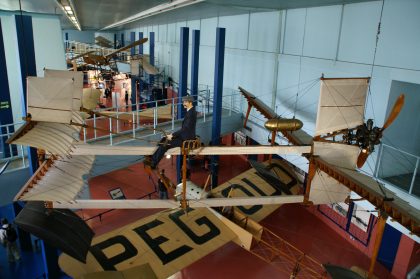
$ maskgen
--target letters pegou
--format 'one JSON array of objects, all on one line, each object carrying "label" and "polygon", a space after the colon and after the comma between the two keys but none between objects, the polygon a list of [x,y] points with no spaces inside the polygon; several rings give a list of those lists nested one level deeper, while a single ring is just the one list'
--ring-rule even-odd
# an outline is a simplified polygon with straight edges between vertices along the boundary
[{"label": "letters pegou", "polygon": [[61,255],[59,259],[60,267],[70,276],[76,278],[82,275],[103,270],[124,270],[134,266],[149,263],[158,278],[166,278],[225,244],[234,239],[236,235],[228,228],[213,214],[206,208],[199,209],[188,209],[188,215],[181,209],[158,213],[105,234],[94,238],[88,254],[86,264],[80,262],[65,254]]}]

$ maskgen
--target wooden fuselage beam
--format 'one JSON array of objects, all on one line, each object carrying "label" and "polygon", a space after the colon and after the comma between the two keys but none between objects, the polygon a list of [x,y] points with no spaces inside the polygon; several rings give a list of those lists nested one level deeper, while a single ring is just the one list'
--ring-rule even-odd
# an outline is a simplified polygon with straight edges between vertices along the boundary
[{"label": "wooden fuselage beam", "polygon": [[[420,211],[411,206],[406,202],[394,195],[389,191],[385,189],[379,191],[375,188],[378,188],[377,182],[368,177],[370,179],[361,179],[364,177],[357,179],[358,171],[352,171],[354,172],[339,169],[335,166],[330,165],[318,157],[314,157],[313,161],[317,168],[323,171],[359,195],[367,200],[380,210],[382,210],[409,230],[418,236],[420,235]],[[389,196],[384,195],[384,190]]]}]

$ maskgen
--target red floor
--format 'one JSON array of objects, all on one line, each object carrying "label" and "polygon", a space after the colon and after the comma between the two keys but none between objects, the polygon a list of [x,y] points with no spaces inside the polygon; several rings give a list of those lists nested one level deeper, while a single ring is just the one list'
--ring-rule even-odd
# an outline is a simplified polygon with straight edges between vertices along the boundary
[{"label": "red floor", "polygon": [[[350,267],[355,265],[367,270],[369,266],[370,259],[335,232],[303,206],[296,204],[289,204],[281,207],[260,223],[274,232],[319,262],[335,264],[346,267]],[[176,278],[289,278],[289,275],[283,273],[271,265],[261,260],[233,243],[230,243],[194,263],[175,275]],[[152,198],[157,198],[153,185],[143,170],[143,165],[139,163],[128,168],[116,171],[89,180],[92,198],[109,198],[108,191],[119,186],[127,198],[135,199],[150,194]],[[114,210],[103,215],[101,221],[98,216],[88,221],[97,234],[101,234],[134,221],[145,216],[158,212],[160,210]],[[243,157],[221,156],[219,184],[224,182],[249,168],[248,164]],[[198,165],[193,168],[191,180],[198,185],[204,185],[208,173]],[[175,160],[163,159],[159,168],[165,168],[166,173],[171,180],[175,182],[176,174]],[[374,272],[378,278],[393,278],[387,270],[378,263]],[[82,214],[85,219],[105,210],[84,210]]]}]

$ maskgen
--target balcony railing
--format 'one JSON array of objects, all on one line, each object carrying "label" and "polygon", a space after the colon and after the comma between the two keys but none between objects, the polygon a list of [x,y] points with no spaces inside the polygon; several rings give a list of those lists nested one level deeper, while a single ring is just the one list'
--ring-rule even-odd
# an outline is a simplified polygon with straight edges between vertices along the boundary
[{"label": "balcony railing", "polygon": [[[153,128],[155,135],[158,125],[170,124],[172,131],[175,125],[175,120],[178,119],[177,110],[179,104],[183,102],[177,96],[177,87],[175,85],[173,97],[168,99],[144,102],[133,104],[123,105],[102,109],[97,109],[96,112],[107,112],[112,111],[112,118],[104,116],[98,117],[95,115],[91,118],[84,120],[88,128],[83,128],[80,134],[80,140],[86,143],[101,140],[108,140],[110,145],[115,144],[114,140],[120,133],[133,139],[139,139],[147,137],[151,133],[139,133],[147,128]],[[208,116],[212,114],[213,106],[212,88],[204,85],[200,85],[196,108],[200,121],[205,122],[209,120]],[[10,152],[5,152],[0,155],[0,164],[9,160],[16,161],[20,160],[21,162],[9,165],[7,171],[17,168],[23,168],[28,166],[27,157],[27,149],[20,145],[5,145]],[[224,89],[222,101],[222,108],[231,115],[232,111],[241,113],[244,100],[238,91],[231,89]],[[13,135],[13,128],[15,132],[24,122],[19,122],[0,126],[0,137],[5,141]],[[170,117],[165,117],[159,114],[162,105],[170,106]],[[141,114],[147,110],[150,117],[142,117]],[[134,111],[129,109],[134,107]]]},{"label": "balcony railing", "polygon": [[420,157],[384,143],[382,143],[379,149],[375,177],[400,189],[410,194],[420,198],[420,180],[419,165]]}]

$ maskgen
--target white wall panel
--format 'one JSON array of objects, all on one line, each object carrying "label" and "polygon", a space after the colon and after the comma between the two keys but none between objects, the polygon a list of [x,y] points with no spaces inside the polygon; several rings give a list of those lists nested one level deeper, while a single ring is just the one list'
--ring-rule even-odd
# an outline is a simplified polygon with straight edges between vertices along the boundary
[{"label": "white wall panel", "polygon": [[303,50],[304,55],[307,56],[320,58],[335,59],[336,55],[341,17],[342,5],[337,5],[335,6],[331,6],[312,8],[307,8],[307,13],[305,29],[305,34]]},{"label": "white wall panel", "polygon": [[[299,76],[300,62],[299,64],[300,57],[296,56],[286,55],[280,55],[278,63],[278,71],[277,84],[276,99],[277,113],[283,115],[287,117],[290,115],[289,112],[292,111],[296,97],[296,93],[300,85],[299,80]],[[310,84],[303,81],[305,85]]]},{"label": "white wall panel", "polygon": [[[225,53],[225,61],[224,84],[224,88],[231,88],[237,90],[238,86],[240,86],[256,95],[265,103],[270,107],[271,105],[273,90],[273,83],[275,72],[276,54],[257,51],[251,51],[232,49],[227,49]],[[259,112],[254,110],[250,113],[253,119],[259,118],[263,118]],[[230,90],[225,91],[230,93]],[[230,102],[229,98],[227,101]]]},{"label": "white wall panel", "polygon": [[173,44],[171,47],[171,54],[170,52],[171,58],[171,67],[172,77],[174,80],[178,82],[179,78],[179,67],[180,51],[179,44]]},{"label": "white wall panel", "polygon": [[255,50],[271,52],[277,52],[278,48],[280,32],[281,14],[280,10],[273,12],[251,13],[250,18],[249,34],[248,47],[249,50]]},{"label": "white wall panel", "polygon": [[200,53],[199,74],[199,84],[206,84],[210,86],[213,86],[214,80],[214,75],[215,53],[215,48],[213,47],[205,46],[201,46],[200,49]]},{"label": "white wall panel", "polygon": [[153,32],[155,33],[155,42],[159,41],[159,26],[157,25],[153,25],[151,29],[151,30],[148,31]]},{"label": "white wall panel", "polygon": [[283,37],[284,43],[283,53],[287,54],[300,55],[302,54],[303,43],[305,23],[306,13],[306,9],[293,9],[285,11],[285,25]]},{"label": "white wall panel", "polygon": [[162,24],[164,25],[159,25],[159,42],[164,43],[168,42],[167,41],[167,24]]},{"label": "white wall panel", "polygon": [[177,22],[176,25],[175,33],[176,37],[176,43],[179,43],[180,41],[180,33],[181,27],[187,27],[187,22],[185,21],[181,21],[183,22]]},{"label": "white wall panel", "polygon": [[350,63],[338,62],[322,59],[300,57],[285,55],[281,55],[279,62],[279,69],[277,85],[276,105],[278,106],[278,113],[286,117],[292,117],[295,109],[296,96],[298,92],[297,108],[296,115],[305,120],[305,125],[309,132],[313,133],[319,95],[320,90],[319,85],[319,79],[323,73],[325,77],[367,77],[370,73],[370,66],[366,65]]},{"label": "white wall panel", "polygon": [[10,96],[13,116],[14,122],[21,122],[22,112],[22,91],[23,91],[21,78],[20,73],[20,63],[16,30],[15,16],[11,14],[7,14],[5,15],[1,15],[1,21],[5,55],[8,78]]},{"label": "white wall panel", "polygon": [[55,16],[49,16],[38,15],[32,16],[32,20],[34,44],[37,76],[43,76],[43,68],[65,70],[66,68],[65,56],[63,40],[60,24],[60,19]]},{"label": "white wall panel", "polygon": [[338,60],[355,62],[360,63],[372,63],[374,54],[375,43],[376,39],[377,27],[379,21],[381,6],[381,2],[377,1],[373,2],[361,3],[345,5],[344,9],[342,26],[338,58]]},{"label": "white wall panel", "polygon": [[[403,69],[382,67],[374,67],[373,73],[373,77],[371,81],[371,92],[372,97],[368,99],[367,111],[366,118],[374,118],[376,125],[380,127],[385,121],[388,98],[390,93],[391,85],[393,80],[411,83],[419,84],[420,78],[420,71],[408,71]],[[373,111],[372,108],[371,101],[373,104]]]},{"label": "white wall panel", "polygon": [[216,18],[208,18],[206,19],[202,19],[201,22],[201,32],[200,36],[201,40],[201,45],[210,46],[215,46],[216,36],[216,31],[218,19]]},{"label": "white wall panel", "polygon": [[94,43],[95,39],[95,32],[93,31],[87,31],[69,30],[64,30],[62,31],[64,40],[65,38],[65,33],[68,33],[68,38],[70,41],[74,41],[86,43]]},{"label": "white wall panel", "polygon": [[219,27],[223,27],[226,28],[226,42],[225,46],[228,48],[247,49],[248,33],[249,18],[249,14],[245,14],[241,15],[229,16],[220,17],[219,22]]},{"label": "white wall panel", "polygon": [[416,0],[394,0],[390,1],[385,1],[381,30],[376,60],[375,64],[403,68],[420,70],[420,16],[420,1]]},{"label": "white wall panel", "polygon": [[[189,27],[189,43],[191,46],[192,42],[192,31],[195,30],[200,30],[200,24],[201,24],[200,20],[189,20],[191,21],[187,21],[187,27]],[[200,37],[201,39],[201,35],[200,33]]]},{"label": "white wall panel", "polygon": [[176,31],[176,24],[174,23],[170,23],[172,24],[168,24],[167,33],[167,42],[170,43],[175,43],[176,41],[176,34],[175,29]]}]

